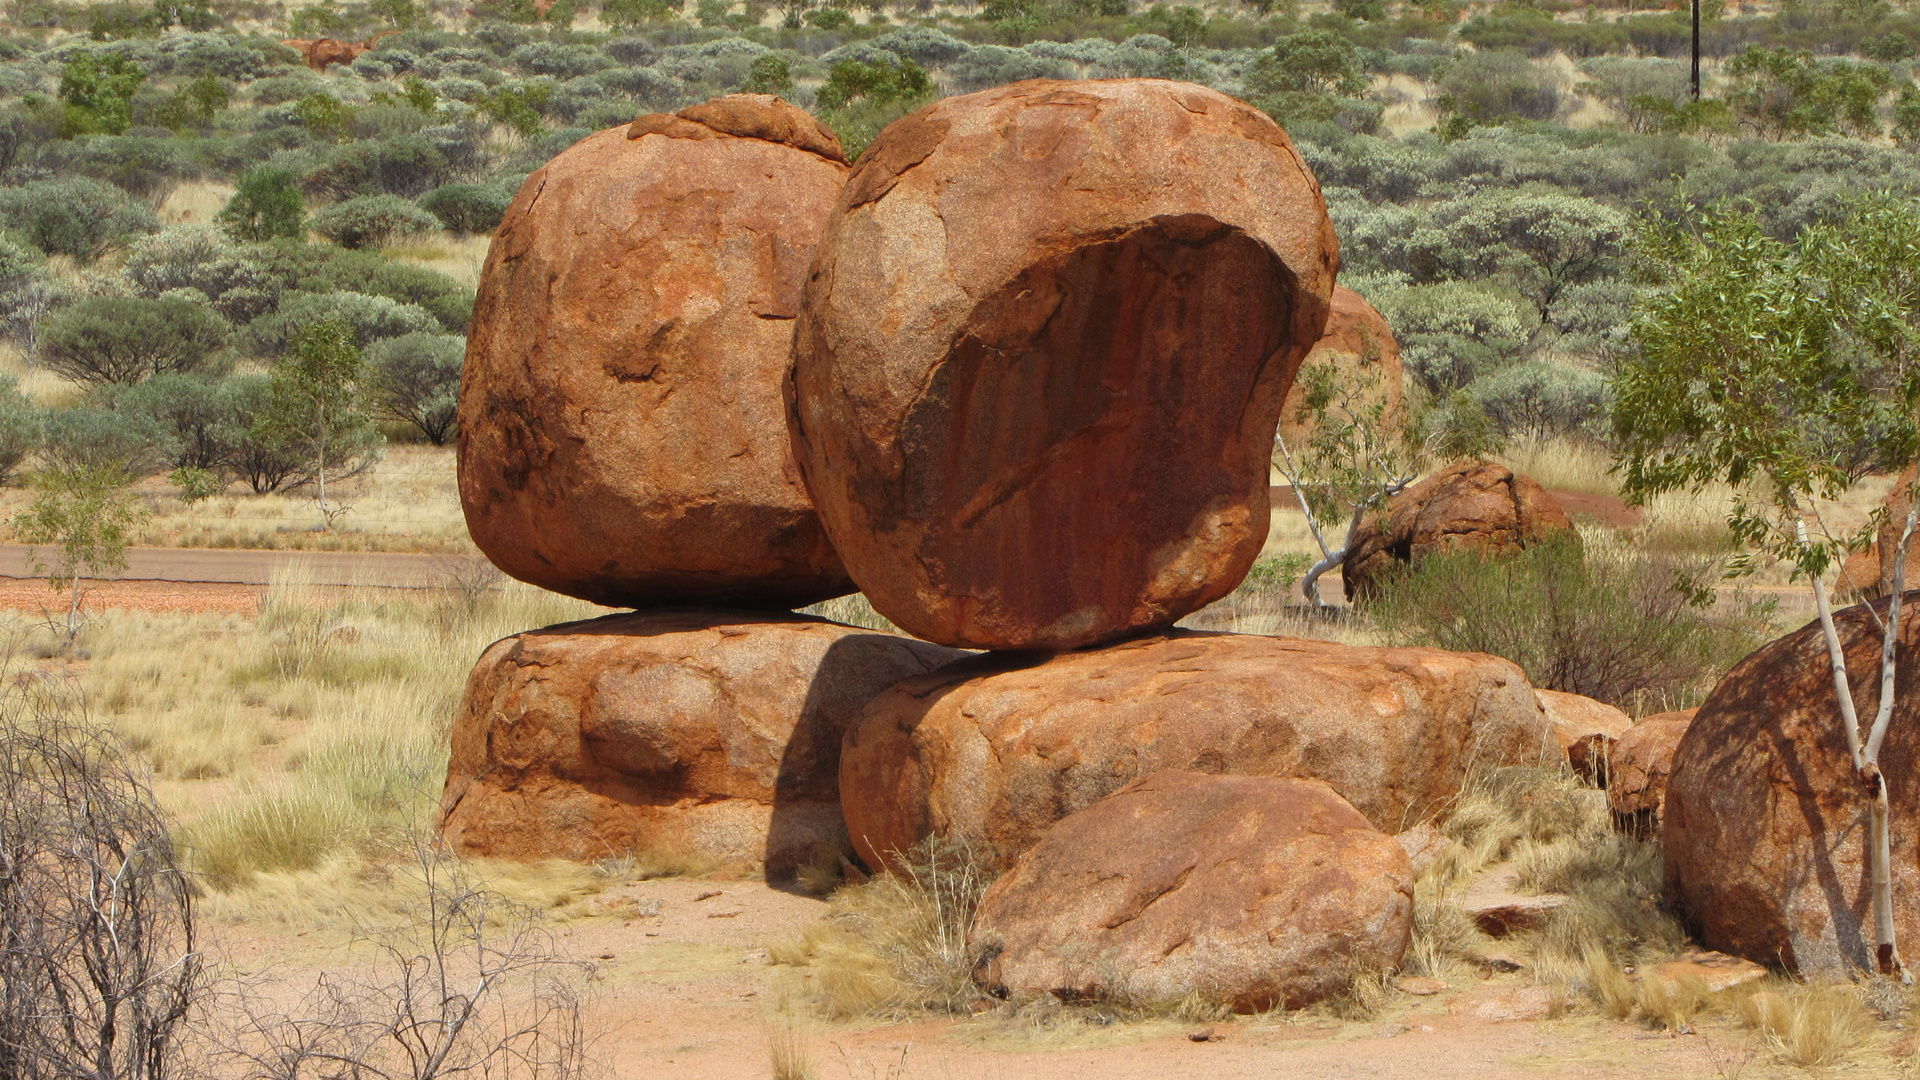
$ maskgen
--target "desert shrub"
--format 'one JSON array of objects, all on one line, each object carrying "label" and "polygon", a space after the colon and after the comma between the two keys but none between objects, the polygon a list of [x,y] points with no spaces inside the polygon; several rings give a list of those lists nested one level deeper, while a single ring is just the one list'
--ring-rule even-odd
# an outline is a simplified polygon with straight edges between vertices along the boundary
[{"label": "desert shrub", "polygon": [[413,198],[441,183],[450,167],[446,152],[425,132],[353,144],[337,151],[329,161],[307,173],[301,181],[308,194],[338,199],[361,195],[389,194]]},{"label": "desert shrub", "polygon": [[374,341],[416,332],[438,333],[442,328],[438,320],[424,308],[385,297],[342,291],[323,293],[298,292],[287,294],[277,312],[255,320],[246,327],[239,343],[254,356],[276,358],[284,352],[291,338],[314,324],[336,321],[344,322],[353,330],[357,342],[362,348]]},{"label": "desert shrub", "polygon": [[448,332],[463,332],[470,318],[474,298],[472,292],[449,276],[434,270],[390,260],[371,252],[353,251],[338,254],[298,280],[300,290],[313,293],[349,292],[381,297],[426,309]]},{"label": "desert shrub", "polygon": [[140,198],[151,199],[177,182],[197,176],[201,170],[182,141],[174,138],[137,134],[115,136],[95,135],[50,145],[40,156],[40,166],[63,175],[84,176],[107,181]]},{"label": "desert shrub", "polygon": [[227,419],[212,430],[211,437],[225,450],[221,465],[229,472],[247,484],[255,494],[269,494],[296,485],[304,479],[308,456],[304,447],[264,421],[272,405],[272,379],[263,373],[236,376],[226,381],[223,389],[230,399],[231,410]]},{"label": "desert shrub", "polygon": [[48,254],[66,254],[82,261],[92,261],[132,236],[157,231],[159,223],[153,210],[116,186],[90,177],[33,181],[16,187],[0,188],[0,229],[7,229]]},{"label": "desert shrub", "polygon": [[250,170],[241,177],[236,192],[215,219],[236,239],[246,241],[262,241],[278,237],[299,238],[305,234],[305,210],[296,173],[288,167],[268,165]]},{"label": "desert shrub", "polygon": [[1443,111],[1479,122],[1492,122],[1509,118],[1549,121],[1557,116],[1565,104],[1555,72],[1535,64],[1520,52],[1501,50],[1459,55],[1438,69],[1436,82]]},{"label": "desert shrub", "polygon": [[1810,53],[1752,47],[1734,58],[1723,69],[1734,84],[1725,96],[1735,115],[1759,130],[1768,139],[1843,132],[1860,138],[1877,138],[1882,132],[1877,110],[1881,96],[1891,87],[1891,75],[1881,66],[1836,59],[1817,59]]},{"label": "desert shrub", "polygon": [[157,374],[206,370],[227,342],[230,327],[209,305],[175,297],[154,298],[110,296],[88,297],[48,317],[39,332],[38,351],[41,364],[66,378],[90,384],[131,384]]},{"label": "desert shrub", "polygon": [[60,294],[49,273],[44,255],[32,247],[19,243],[0,233],[0,336],[31,346],[37,321],[57,304]]},{"label": "desert shrub", "polygon": [[496,227],[512,200],[514,192],[502,188],[483,184],[453,184],[440,187],[421,197],[417,204],[436,217],[446,230],[459,234],[489,234]]},{"label": "desert shrub", "polygon": [[0,483],[10,482],[24,459],[39,446],[41,439],[40,411],[19,391],[17,378],[10,375],[0,375]]},{"label": "desert shrub", "polygon": [[222,470],[233,449],[225,438],[237,426],[243,426],[251,419],[239,412],[239,402],[228,379],[194,374],[161,374],[114,394],[110,399],[115,409],[151,419],[169,429],[175,437],[176,455],[170,464],[174,469]]},{"label": "desert shrub", "polygon": [[1071,77],[1070,69],[1062,62],[1039,57],[1025,51],[985,44],[947,66],[946,74],[962,92],[970,92],[1027,79]]},{"label": "desert shrub", "polygon": [[1510,298],[1463,281],[1364,291],[1386,317],[1401,345],[1403,369],[1431,394],[1445,394],[1467,386],[1521,359],[1527,352],[1529,340],[1528,318],[1522,306]]},{"label": "desert shrub", "polygon": [[925,67],[943,67],[967,55],[973,46],[943,31],[929,27],[919,26],[889,32],[867,42],[871,46],[891,52]]},{"label": "desert shrub", "polygon": [[1634,550],[1584,552],[1577,538],[1563,531],[1537,541],[1518,554],[1488,554],[1477,551],[1437,552],[1396,576],[1367,612],[1386,635],[1399,642],[1502,656],[1520,665],[1535,686],[1591,696],[1639,714],[1697,703],[1725,671],[1764,640],[1771,608],[1739,598],[1715,603],[1699,584],[1710,567]]},{"label": "desert shrub", "polygon": [[[687,97],[686,87],[679,79],[650,67],[612,68],[577,81],[582,84],[592,85],[617,93],[647,109],[663,111],[678,107]],[[768,54],[755,60],[749,69],[749,79],[753,70],[770,71],[774,69],[762,66],[765,61],[777,66],[786,63],[778,55]],[[746,92],[774,92],[769,89]]]},{"label": "desert shrub", "polygon": [[177,442],[166,426],[151,417],[123,411],[88,407],[50,410],[43,415],[41,457],[44,465],[51,469],[82,470],[114,470],[136,480],[170,470],[179,452]]},{"label": "desert shrub", "polygon": [[127,131],[132,122],[132,99],[147,73],[122,53],[82,49],[72,54],[63,65],[58,96],[64,107],[61,123],[62,133],[67,135],[96,134],[118,135]]},{"label": "desert shrub", "polygon": [[550,75],[563,80],[589,74],[616,65],[614,59],[592,45],[531,42],[514,50],[508,61],[533,75]]},{"label": "desert shrub", "polygon": [[1606,415],[1606,388],[1604,379],[1597,372],[1536,359],[1511,366],[1473,384],[1470,390],[1505,440],[1526,439],[1543,440],[1577,434],[1585,425]]},{"label": "desert shrub", "polygon": [[282,75],[257,80],[247,87],[249,96],[254,103],[260,105],[276,105],[297,101],[319,90],[324,84],[320,77],[306,72]]},{"label": "desert shrub", "polygon": [[374,195],[353,198],[317,212],[309,223],[312,230],[350,249],[382,245],[403,237],[432,232],[439,228],[439,219],[398,195]]},{"label": "desert shrub", "polygon": [[622,37],[609,40],[601,45],[601,49],[619,64],[629,66],[649,66],[659,54],[659,50],[652,42],[640,37]]},{"label": "desert shrub", "polygon": [[240,325],[274,308],[282,288],[264,268],[224,242],[224,234],[212,226],[185,225],[173,227],[135,244],[123,271],[141,296],[156,298],[178,289],[191,289],[203,295],[224,318]]},{"label": "desert shrub", "polygon": [[465,353],[465,340],[459,336],[419,333],[374,342],[366,350],[366,359],[372,378],[376,408],[385,418],[414,425],[432,445],[443,445],[453,432],[459,388]]}]

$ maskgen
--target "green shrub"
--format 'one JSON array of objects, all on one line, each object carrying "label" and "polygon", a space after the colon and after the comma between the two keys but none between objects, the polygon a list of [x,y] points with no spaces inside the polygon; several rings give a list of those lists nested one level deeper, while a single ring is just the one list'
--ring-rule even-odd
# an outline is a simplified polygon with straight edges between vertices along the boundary
[{"label": "green shrub", "polygon": [[456,420],[458,394],[465,353],[465,339],[456,336],[416,333],[372,343],[364,354],[371,374],[377,411],[388,419],[413,425],[434,445],[443,445],[452,434]]},{"label": "green shrub", "polygon": [[0,375],[0,483],[8,482],[13,478],[21,462],[40,445],[42,434],[40,411],[19,391],[17,379],[11,375]]},{"label": "green shrub", "polygon": [[1529,60],[1524,54],[1509,49],[1459,55],[1439,69],[1436,84],[1442,111],[1482,124],[1508,119],[1553,120],[1567,103],[1558,86],[1558,74]]},{"label": "green shrub", "polygon": [[1606,386],[1603,377],[1594,371],[1536,359],[1514,365],[1473,384],[1471,393],[1505,440],[1526,439],[1544,440],[1577,434],[1590,423],[1606,416]]},{"label": "green shrub", "polygon": [[387,297],[342,291],[325,293],[294,292],[285,296],[278,311],[250,322],[241,336],[241,346],[254,356],[276,359],[284,352],[290,339],[310,326],[323,322],[344,322],[353,329],[357,343],[363,348],[371,342],[416,332],[439,333],[442,324],[428,311],[417,305],[398,302]]},{"label": "green shrub", "polygon": [[38,351],[41,363],[62,377],[89,384],[131,384],[161,373],[202,371],[210,367],[229,338],[229,324],[207,305],[175,297],[157,298],[98,296],[86,298],[46,318],[39,332]]},{"label": "green shrub", "polygon": [[1590,696],[1636,713],[1683,708],[1700,701],[1725,671],[1766,639],[1772,607],[1739,597],[1715,601],[1700,585],[1710,566],[1637,550],[1585,552],[1574,535],[1560,531],[1534,543],[1518,554],[1493,555],[1469,549],[1435,554],[1393,576],[1365,612],[1394,642],[1503,656],[1521,666],[1534,686]]},{"label": "green shrub", "polygon": [[123,134],[132,124],[132,100],[137,89],[146,77],[146,72],[122,54],[80,50],[63,64],[58,95],[65,106],[61,131],[69,137],[84,134]]},{"label": "green shrub", "polygon": [[222,464],[226,470],[247,484],[255,494],[269,494],[296,485],[302,481],[307,458],[305,448],[264,421],[272,405],[272,378],[264,373],[237,376],[227,381],[225,389],[231,399],[232,409],[228,419],[214,429],[212,436],[224,450]]},{"label": "green shrub", "polygon": [[194,505],[218,495],[224,486],[219,474],[207,469],[194,467],[178,467],[169,474],[169,480],[178,490],[179,498],[188,505]]},{"label": "green shrub", "polygon": [[134,235],[157,231],[160,225],[153,210],[116,186],[93,178],[74,178],[33,181],[16,187],[0,187],[0,229],[11,231],[48,254],[64,254],[88,263]]},{"label": "green shrub", "polygon": [[52,410],[44,414],[41,453],[44,465],[52,469],[117,471],[136,481],[170,469],[179,451],[171,434],[161,423],[143,415],[120,411],[85,407]]},{"label": "green shrub", "polygon": [[249,170],[240,180],[236,192],[216,218],[236,239],[244,241],[262,241],[281,237],[297,239],[305,235],[305,209],[295,171],[287,167],[268,165]]},{"label": "green shrub", "polygon": [[115,409],[152,419],[174,433],[178,450],[172,464],[177,468],[217,472],[224,466],[233,449],[227,439],[236,426],[244,427],[252,419],[241,411],[242,405],[233,380],[193,374],[164,374],[113,394],[109,399]]},{"label": "green shrub", "polygon": [[402,197],[394,195],[377,195],[353,198],[315,213],[309,224],[313,231],[349,249],[383,245],[401,238],[435,231],[440,227],[438,219]]},{"label": "green shrub", "polygon": [[446,230],[459,234],[490,234],[498,224],[512,200],[514,192],[492,185],[469,183],[448,184],[429,192],[418,200],[418,205],[435,216]]},{"label": "green shrub", "polygon": [[310,195],[342,200],[359,195],[386,194],[414,198],[440,184],[452,166],[445,151],[421,133],[354,143],[335,152],[328,161],[304,175],[302,185]]}]

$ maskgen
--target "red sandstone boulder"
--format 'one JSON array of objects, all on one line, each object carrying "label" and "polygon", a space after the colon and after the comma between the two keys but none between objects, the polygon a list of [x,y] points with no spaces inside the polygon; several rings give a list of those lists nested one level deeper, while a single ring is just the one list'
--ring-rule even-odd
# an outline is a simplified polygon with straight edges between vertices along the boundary
[{"label": "red sandstone boulder", "polygon": [[1547,718],[1555,740],[1572,768],[1583,777],[1605,784],[1608,776],[1607,763],[1609,750],[1613,743],[1633,726],[1631,718],[1614,706],[1580,695],[1536,688],[1536,696]]},{"label": "red sandstone boulder", "polygon": [[979,956],[975,979],[993,995],[1025,1000],[1048,992],[1067,1000],[1114,999],[1131,1003],[1173,1003],[1195,993],[1243,1012],[1302,1007],[1344,992],[1357,975],[1382,973],[1398,966],[1411,938],[1413,872],[1400,845],[1375,829],[1322,781],[1164,771],[1144,778],[1055,824],[983,897],[968,942]]},{"label": "red sandstone boulder", "polygon": [[806,267],[848,170],[835,137],[804,113],[774,97],[736,95],[588,136],[529,177],[498,227],[479,286],[460,401],[459,454],[461,499],[474,542],[505,572],[542,587],[616,607],[710,602],[784,609],[852,591],[791,461],[780,394]]},{"label": "red sandstone boulder", "polygon": [[1501,658],[1428,649],[1359,648],[1318,641],[1178,631],[1166,635],[1042,659],[1001,655],[971,658],[894,686],[871,702],[846,737],[841,759],[842,804],[854,845],[871,866],[933,834],[963,839],[993,865],[1006,868],[1054,823],[1147,774],[1163,770],[1323,779],[1379,829],[1395,833],[1426,818],[1454,797],[1471,768],[1551,761],[1558,750],[1521,669]]},{"label": "red sandstone boulder", "polygon": [[1454,464],[1419,482],[1391,500],[1386,512],[1369,517],[1341,570],[1347,598],[1360,600],[1377,593],[1382,579],[1397,565],[1416,564],[1430,552],[1469,549],[1496,552],[1516,551],[1551,530],[1571,530],[1572,524],[1555,497],[1533,480],[1494,463],[1471,461]]},{"label": "red sandstone boulder", "polygon": [[[1865,550],[1853,553],[1846,561],[1836,583],[1835,594],[1849,600],[1876,600],[1890,595],[1893,586],[1894,564],[1890,554],[1897,549],[1910,506],[1910,492],[1915,481],[1915,469],[1910,466],[1895,479],[1884,502],[1885,518],[1872,544]],[[1909,544],[1904,581],[1909,589],[1920,585],[1920,538]]]},{"label": "red sandstone boulder", "polygon": [[[1781,963],[1805,976],[1837,976],[1874,966],[1866,844],[1868,793],[1850,762],[1822,632],[1816,621],[1764,647],[1737,665],[1703,703],[1674,755],[1665,795],[1663,837],[1667,888],[1703,946],[1764,963]],[[1908,953],[1920,942],[1920,684],[1920,592],[1908,592],[1903,603],[1894,717],[1880,759],[1891,809],[1892,888],[1897,939]],[[1836,613],[1856,704],[1864,720],[1878,707],[1880,631],[1864,606]],[[1887,601],[1873,605],[1884,620]]]},{"label": "red sandstone boulder", "polygon": [[441,828],[449,846],[466,854],[524,859],[559,858],[589,860],[632,850],[667,849],[785,870],[823,845],[845,850],[837,787],[838,754],[844,729],[870,697],[885,687],[957,657],[953,650],[795,614],[762,622],[757,615],[719,611],[618,615],[531,631],[498,641],[479,658],[454,725]]},{"label": "red sandstone boulder", "polygon": [[[1340,386],[1354,390],[1357,408],[1382,403],[1382,419],[1389,425],[1397,422],[1401,407],[1403,378],[1399,346],[1386,319],[1358,293],[1340,286],[1332,294],[1330,312],[1323,334],[1301,365],[1302,374],[1330,364]],[[1317,424],[1300,414],[1310,382],[1304,376],[1294,381],[1283,406],[1278,431],[1295,456],[1309,445]]]},{"label": "red sandstone boulder", "polygon": [[1644,839],[1659,836],[1661,815],[1675,751],[1698,710],[1690,709],[1649,715],[1620,735],[1608,750],[1608,801],[1617,829]]},{"label": "red sandstone boulder", "polygon": [[904,629],[934,642],[986,648],[1067,649],[1168,625],[1235,588],[1261,548],[1268,526],[1268,462],[1280,406],[1299,362],[1323,332],[1338,250],[1317,184],[1283,131],[1259,111],[1209,88],[1154,80],[1029,81],[940,101],[887,127],[861,157],[818,252],[796,332],[790,419],[796,454],[830,536],[873,606]]}]

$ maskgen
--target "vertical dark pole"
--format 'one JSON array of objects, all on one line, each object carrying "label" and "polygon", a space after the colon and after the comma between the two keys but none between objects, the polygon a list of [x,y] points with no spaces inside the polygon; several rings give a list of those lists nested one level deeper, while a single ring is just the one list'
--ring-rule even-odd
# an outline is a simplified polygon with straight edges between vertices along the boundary
[{"label": "vertical dark pole", "polygon": [[1699,101],[1701,92],[1700,73],[1701,49],[1700,42],[1701,0],[1692,0],[1691,80],[1691,93],[1693,102]]}]

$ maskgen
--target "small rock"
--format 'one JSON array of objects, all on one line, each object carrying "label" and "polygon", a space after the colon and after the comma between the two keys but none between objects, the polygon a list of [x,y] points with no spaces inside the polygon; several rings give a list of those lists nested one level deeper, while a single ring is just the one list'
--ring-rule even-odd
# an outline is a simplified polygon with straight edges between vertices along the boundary
[{"label": "small rock", "polygon": [[615,958],[615,954],[610,952],[606,953],[597,954],[597,959],[604,960],[611,960]]},{"label": "small rock", "polygon": [[1493,972],[1504,973],[1513,973],[1523,970],[1526,965],[1508,953],[1491,953],[1482,957],[1482,963]]},{"label": "small rock", "polygon": [[1503,864],[1479,873],[1469,884],[1462,902],[1463,911],[1485,932],[1494,937],[1504,937],[1516,932],[1542,928],[1550,912],[1566,903],[1568,896],[1554,893],[1527,895],[1519,892],[1517,868]]},{"label": "small rock", "polygon": [[1654,972],[1668,982],[1678,982],[1685,979],[1696,978],[1702,981],[1710,992],[1718,992],[1766,978],[1767,970],[1759,964],[1720,952],[1698,952],[1687,954],[1680,959],[1655,965]]},{"label": "small rock", "polygon": [[1416,996],[1431,996],[1442,992],[1449,988],[1448,984],[1437,978],[1412,976],[1397,979],[1396,986],[1401,992]]},{"label": "small rock", "polygon": [[1372,1034],[1377,1038],[1391,1038],[1408,1032],[1412,1029],[1408,1025],[1400,1024],[1383,1024],[1373,1027]]},{"label": "small rock", "polygon": [[1552,997],[1547,989],[1540,987],[1529,987],[1512,993],[1477,1001],[1464,999],[1448,1009],[1450,1013],[1456,1015],[1468,1015],[1475,1019],[1491,1022],[1514,1022],[1544,1020],[1552,1014]]},{"label": "small rock", "polygon": [[1425,822],[1396,835],[1395,839],[1408,854],[1416,878],[1439,859],[1446,851],[1455,846],[1455,842],[1446,836],[1432,822]]},{"label": "small rock", "polygon": [[723,895],[722,891],[716,890],[703,892],[694,898],[694,902],[700,902]]},{"label": "small rock", "polygon": [[720,912],[714,912],[707,915],[708,919],[718,919],[733,918],[738,916],[744,912],[737,910],[736,911]]},{"label": "small rock", "polygon": [[741,958],[740,963],[747,964],[771,964],[772,960],[769,951],[764,948],[758,948],[747,951]]},{"label": "small rock", "polygon": [[1217,1038],[1215,1029],[1210,1027],[1187,1033],[1187,1037],[1190,1041],[1202,1043],[1215,1040]]}]

